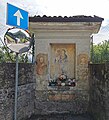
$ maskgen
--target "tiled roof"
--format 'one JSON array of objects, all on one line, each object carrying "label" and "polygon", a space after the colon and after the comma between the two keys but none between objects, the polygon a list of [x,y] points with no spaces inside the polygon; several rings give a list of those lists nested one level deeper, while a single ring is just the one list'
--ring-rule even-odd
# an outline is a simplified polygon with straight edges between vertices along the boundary
[{"label": "tiled roof", "polygon": [[45,16],[40,17],[42,16],[39,16],[29,17],[29,21],[32,22],[102,22],[104,19],[100,17],[96,16],[91,17],[93,16],[86,16],[82,15],[69,17],[65,16],[66,17],[58,16],[52,16],[54,17],[43,15]]}]

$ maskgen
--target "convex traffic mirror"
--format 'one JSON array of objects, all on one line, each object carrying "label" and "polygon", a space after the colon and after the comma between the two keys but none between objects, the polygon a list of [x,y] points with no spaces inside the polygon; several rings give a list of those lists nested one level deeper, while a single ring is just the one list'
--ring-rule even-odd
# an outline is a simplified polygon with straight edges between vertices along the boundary
[{"label": "convex traffic mirror", "polygon": [[31,45],[30,45],[32,41],[31,42],[31,37],[29,33],[27,31],[17,28],[11,28],[13,29],[8,29],[5,35],[4,36],[4,41],[6,45],[10,50],[19,54],[26,52],[30,49]]}]

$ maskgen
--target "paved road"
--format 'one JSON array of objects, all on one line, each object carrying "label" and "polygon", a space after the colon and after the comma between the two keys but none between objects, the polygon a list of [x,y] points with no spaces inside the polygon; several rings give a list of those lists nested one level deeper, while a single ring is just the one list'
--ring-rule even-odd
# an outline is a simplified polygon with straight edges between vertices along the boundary
[{"label": "paved road", "polygon": [[92,116],[86,115],[66,115],[62,114],[64,115],[56,115],[42,116],[34,116],[27,120],[94,120],[90,117]]}]

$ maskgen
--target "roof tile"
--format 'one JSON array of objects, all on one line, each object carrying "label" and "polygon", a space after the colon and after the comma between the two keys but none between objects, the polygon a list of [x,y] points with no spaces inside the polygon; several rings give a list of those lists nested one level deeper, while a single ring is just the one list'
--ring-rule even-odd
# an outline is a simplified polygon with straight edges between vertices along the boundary
[{"label": "roof tile", "polygon": [[54,17],[44,15],[43,17],[42,15],[42,17],[38,15],[39,16],[29,17],[29,21],[32,22],[102,22],[104,19],[100,17],[94,15],[93,17],[91,16],[80,15],[67,17],[68,16],[61,17],[63,16],[52,16]]}]

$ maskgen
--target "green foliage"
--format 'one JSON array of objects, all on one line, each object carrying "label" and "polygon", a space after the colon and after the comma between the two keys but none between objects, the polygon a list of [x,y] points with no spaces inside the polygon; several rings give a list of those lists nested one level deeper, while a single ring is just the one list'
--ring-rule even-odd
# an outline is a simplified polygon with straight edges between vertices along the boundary
[{"label": "green foliage", "polygon": [[[8,49],[7,47],[3,46],[1,47],[0,48],[0,63],[6,62],[7,63],[15,63],[16,61],[16,54]],[[19,62],[22,63],[28,63],[29,62],[28,58],[28,54],[26,53],[19,55]]]},{"label": "green foliage", "polygon": [[91,56],[93,63],[103,63],[107,61],[109,61],[109,40],[106,40],[101,43],[96,45],[93,45],[93,52],[91,47]]}]

